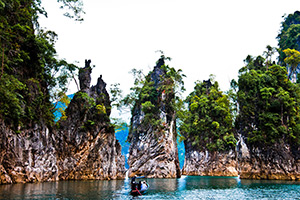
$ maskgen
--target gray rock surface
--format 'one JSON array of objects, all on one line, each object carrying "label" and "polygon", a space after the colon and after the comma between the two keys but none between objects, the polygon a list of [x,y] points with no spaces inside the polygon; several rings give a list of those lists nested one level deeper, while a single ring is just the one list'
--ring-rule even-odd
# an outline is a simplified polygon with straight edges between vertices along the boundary
[{"label": "gray rock surface", "polygon": [[[129,133],[128,140],[131,144],[129,150],[129,156],[128,160],[129,168],[129,176],[131,177],[135,175],[143,175],[149,178],[175,178],[181,176],[179,164],[177,144],[176,138],[177,136],[176,132],[175,115],[174,111],[168,107],[171,98],[175,98],[173,93],[167,95],[162,91],[158,91],[160,94],[154,108],[158,109],[159,113],[157,117],[161,119],[163,127],[158,128],[154,128],[155,126],[143,123],[143,119],[145,118],[145,114],[142,110],[141,103],[136,103],[131,120],[132,127]],[[165,71],[160,68],[165,62],[161,59],[154,68],[153,72],[152,72],[150,81],[153,81],[154,87],[158,90],[159,86],[164,82]]]},{"label": "gray rock surface", "polygon": [[89,90],[91,81],[91,77],[90,75],[92,71],[92,69],[90,65],[91,61],[92,60],[85,60],[85,67],[80,69],[79,70],[79,77],[80,89],[81,91],[85,91],[87,92]]},{"label": "gray rock surface", "polygon": [[238,154],[239,170],[240,178],[245,179],[263,179],[286,180],[300,180],[300,149],[289,145],[282,142],[276,144],[271,147],[249,147],[243,140],[242,136],[238,146]]},{"label": "gray rock surface", "polygon": [[90,78],[91,68],[83,68],[80,79],[81,91],[77,92],[66,110],[66,120],[62,120],[52,127],[48,127],[43,124],[36,124],[29,129],[17,131],[14,131],[7,127],[3,120],[0,118],[0,184],[51,181],[65,180],[112,179],[124,179],[126,173],[124,156],[121,155],[121,147],[115,136],[114,128],[110,123],[109,117],[110,113],[110,103],[109,96],[105,88],[107,86],[100,75],[97,85],[90,88]]},{"label": "gray rock surface", "polygon": [[185,159],[184,166],[182,170],[182,175],[188,175],[211,176],[238,176],[237,165],[236,154],[234,150],[223,152],[209,152],[208,150],[204,151],[200,151],[199,148],[193,147],[191,139],[188,139],[184,141],[185,147]]},{"label": "gray rock surface", "polygon": [[0,166],[0,184],[13,183],[19,183],[43,181],[54,181],[58,180],[58,170],[56,156],[56,151],[53,144],[55,143],[54,135],[50,132],[48,128],[36,125],[32,130],[26,130],[17,134],[6,127],[6,126],[2,120],[0,120],[1,145]]}]

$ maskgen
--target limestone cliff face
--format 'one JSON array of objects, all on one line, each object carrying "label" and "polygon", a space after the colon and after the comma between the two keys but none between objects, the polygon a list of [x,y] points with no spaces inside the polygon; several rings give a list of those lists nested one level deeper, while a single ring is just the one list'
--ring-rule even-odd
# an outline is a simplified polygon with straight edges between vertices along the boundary
[{"label": "limestone cliff face", "polygon": [[53,127],[48,127],[42,123],[33,125],[30,129],[14,131],[7,127],[3,120],[0,118],[0,184],[13,183],[19,183],[43,181],[74,180],[95,179],[125,179],[125,160],[121,153],[121,146],[115,137],[114,128],[109,124],[110,106],[109,96],[105,88],[106,85],[100,76],[96,85],[89,88],[91,71],[89,65],[87,67],[81,70],[81,90],[74,97],[66,111],[67,119],[59,122],[57,126]]},{"label": "limestone cliff face", "polygon": [[[110,123],[109,119],[110,111],[110,103],[109,96],[105,88],[106,84],[100,76],[96,85],[90,88],[89,87],[90,80],[80,80],[81,86],[81,90],[77,92],[66,110],[67,119],[60,122],[60,129],[57,134],[58,140],[56,146],[58,154],[59,179],[67,180],[72,179],[125,179],[125,161],[124,156],[121,155],[121,146],[115,137],[114,128]],[[81,77],[89,78],[91,68],[87,67],[81,70]]]},{"label": "limestone cliff face", "polygon": [[247,145],[243,137],[241,137],[238,147],[238,154],[239,170],[240,178],[245,179],[263,179],[286,180],[300,180],[300,149],[296,147],[291,146],[282,142],[276,144],[271,147],[251,147]]},{"label": "limestone cliff face", "polygon": [[236,154],[234,150],[223,152],[217,152],[201,151],[197,147],[192,145],[193,141],[189,138],[184,141],[185,147],[185,159],[184,166],[182,170],[182,174],[185,175],[211,176],[238,176]]},{"label": "limestone cliff face", "polygon": [[144,175],[150,178],[173,178],[181,176],[179,164],[178,153],[176,138],[177,137],[174,110],[169,107],[170,102],[170,98],[174,98],[174,93],[165,94],[165,92],[159,89],[162,84],[164,84],[166,72],[160,67],[165,64],[163,59],[160,59],[149,77],[150,81],[148,81],[153,83],[155,90],[158,94],[157,99],[151,99],[151,101],[155,107],[156,113],[155,119],[161,120],[161,126],[155,126],[145,122],[146,115],[142,108],[142,102],[137,102],[132,113],[131,124],[131,129],[129,133],[128,140],[131,144],[129,150],[129,156],[128,160],[129,168],[129,176],[131,177],[135,175]]},{"label": "limestone cliff face", "polygon": [[0,184],[13,183],[20,183],[42,181],[53,181],[58,180],[58,169],[56,160],[56,149],[54,148],[55,138],[49,129],[44,126],[35,125],[35,127],[29,130],[25,130],[20,133],[16,133],[8,128],[2,120],[0,120],[0,133],[1,137],[0,144],[0,148],[1,152],[0,157]]},{"label": "limestone cliff face", "polygon": [[253,179],[286,180],[300,180],[300,149],[287,144],[288,143],[278,143],[270,147],[252,147],[247,145],[244,138],[241,136],[237,146],[237,151],[232,151],[221,153],[220,152],[210,153],[207,151],[200,151],[191,145],[190,137],[185,142],[185,162],[182,171],[182,175],[218,176],[235,176],[239,175],[241,179]]}]

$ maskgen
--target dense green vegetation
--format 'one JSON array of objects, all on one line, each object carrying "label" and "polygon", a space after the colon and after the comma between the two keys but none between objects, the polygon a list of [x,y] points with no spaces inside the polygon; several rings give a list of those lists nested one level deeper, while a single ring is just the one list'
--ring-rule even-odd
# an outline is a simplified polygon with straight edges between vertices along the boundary
[{"label": "dense green vegetation", "polygon": [[286,67],[277,65],[273,65],[267,68],[264,58],[260,56],[257,57],[246,60],[246,66],[240,69],[239,73],[237,99],[239,107],[239,113],[236,122],[236,127],[239,133],[248,138],[248,143],[254,145],[271,145],[282,140],[288,141],[292,144],[295,143],[300,144],[300,124],[299,107],[300,93],[299,86],[288,81]]},{"label": "dense green vegetation", "polygon": [[180,128],[185,137],[190,139],[192,141],[192,145],[196,147],[200,150],[219,151],[223,151],[235,148],[236,142],[237,142],[234,135],[233,126],[233,116],[230,109],[230,103],[228,95],[222,93],[219,88],[218,82],[214,82],[214,81],[210,79],[207,81],[197,82],[192,93],[187,97],[186,101],[188,104],[188,110],[186,113],[184,121]]},{"label": "dense green vegetation", "polygon": [[[193,92],[189,95],[185,101],[187,104],[187,110],[183,109],[183,102],[181,98],[176,99],[177,105],[170,100],[170,107],[174,108],[179,119],[180,130],[185,139],[192,141],[192,145],[201,150],[222,151],[233,149],[237,141],[237,134],[241,134],[245,138],[247,143],[254,146],[269,146],[283,141],[295,145],[300,144],[299,101],[299,85],[293,83],[289,80],[298,67],[300,59],[300,53],[296,50],[300,41],[298,28],[300,21],[300,12],[295,12],[294,14],[288,15],[282,23],[281,32],[278,36],[279,50],[269,45],[263,55],[255,57],[249,55],[245,60],[245,66],[239,70],[239,76],[237,81],[232,80],[231,84],[232,88],[226,94],[220,91],[218,87],[218,83],[214,82],[210,85],[206,82],[197,82]],[[132,93],[126,97],[123,101],[132,106],[132,112],[135,111],[136,106],[141,106],[142,110],[145,114],[144,123],[151,124],[158,128],[161,123],[155,101],[160,97],[162,91],[173,91],[165,88],[155,86],[155,83],[150,81],[151,73],[144,77],[141,71],[133,70],[136,78],[135,85],[132,89]],[[270,59],[278,50],[279,54],[279,59],[278,64]],[[173,88],[172,84],[166,84],[163,87]],[[290,73],[286,74],[289,68]],[[166,79],[165,83],[169,81]]]},{"label": "dense green vegetation", "polygon": [[[286,142],[292,145],[300,145],[300,135],[299,106],[300,94],[299,85],[289,81],[298,69],[300,61],[299,45],[300,39],[300,12],[297,11],[293,14],[288,15],[282,23],[281,31],[278,37],[279,47],[279,66],[271,60],[272,55],[276,52],[275,48],[269,46],[262,56],[253,57],[249,56],[244,60],[246,65],[239,70],[239,74],[238,81],[231,81],[232,89],[228,92],[228,96],[222,94],[213,83],[209,88],[207,83],[197,82],[194,90],[187,99],[188,109],[184,122],[180,128],[184,135],[192,141],[194,146],[197,145],[199,149],[205,149],[221,151],[235,146],[236,140],[233,133],[241,134],[249,145],[256,146],[270,146],[276,143]],[[234,126],[231,125],[234,119]]]},{"label": "dense green vegetation", "polygon": [[[165,125],[173,119],[179,119],[180,129],[185,137],[193,139],[193,145],[203,150],[218,151],[223,151],[234,148],[237,140],[236,135],[238,133],[245,137],[248,143],[255,146],[270,145],[283,141],[295,145],[300,143],[300,115],[299,111],[300,91],[298,83],[293,83],[289,80],[298,69],[300,61],[300,12],[296,12],[285,17],[278,35],[279,55],[278,63],[272,62],[271,58],[276,49],[268,46],[263,56],[252,57],[248,56],[245,60],[245,66],[240,69],[238,80],[232,82],[233,89],[227,94],[221,92],[217,82],[197,82],[193,92],[186,98],[187,110],[185,110],[181,94],[184,90],[184,86],[182,70],[176,70],[164,63],[171,59],[162,55],[156,64],[159,69],[156,73],[149,72],[145,77],[141,71],[135,70],[131,71],[135,76],[135,85],[131,88],[132,92],[120,101],[116,100],[120,92],[117,85],[111,90],[113,105],[118,106],[122,105],[131,106],[132,115],[139,107],[144,115],[142,123],[145,127],[150,126],[154,129],[163,129]],[[41,0],[0,0],[0,112],[0,116],[12,129],[17,130],[39,124],[53,125],[55,106],[50,102],[60,100],[67,105],[68,99],[65,94],[67,81],[73,77],[77,67],[57,58],[54,46],[57,35],[52,31],[47,31],[40,28],[38,22],[38,15],[48,15],[41,5]],[[82,2],[78,0],[58,0],[62,7],[69,8],[65,15],[76,20],[82,20]],[[110,113],[110,108],[103,104],[102,100],[98,98],[97,102],[90,102],[86,106],[91,105],[95,106],[95,110],[99,116]],[[162,119],[159,107],[163,103],[162,108],[166,114],[166,123]],[[79,93],[84,98],[89,100],[88,95]],[[61,113],[64,119],[64,109],[60,109]]]},{"label": "dense green vegetation", "polygon": [[[11,126],[15,130],[26,126],[30,126],[36,123],[45,123],[49,124],[53,123],[53,104],[49,101],[57,99],[66,91],[66,83],[77,67],[62,60],[57,60],[54,44],[56,37],[55,32],[42,30],[39,26],[38,21],[38,15],[48,15],[41,5],[41,0],[0,0],[0,50],[1,60],[0,83],[0,116],[5,120],[6,124]],[[58,2],[62,3],[62,7],[70,7],[74,14],[66,13],[67,16],[80,19],[81,7],[81,2],[77,0],[59,0]]]},{"label": "dense green vegetation", "polygon": [[279,52],[278,64],[282,66],[287,66],[288,73],[289,79],[293,82],[299,81],[298,80],[297,73],[294,73],[298,70],[298,64],[296,65],[292,65],[288,62],[286,62],[286,57],[288,57],[287,50],[290,49],[290,51],[297,50],[295,51],[300,51],[300,45],[299,47],[300,41],[300,12],[298,11],[297,11],[285,17],[284,21],[281,24],[281,29],[277,37],[278,41],[278,47],[279,45],[278,54]]},{"label": "dense green vegetation", "polygon": [[236,86],[237,93],[235,97],[238,114],[235,123],[235,130],[247,139],[247,143],[253,146],[270,146],[276,143],[286,142],[292,145],[300,145],[299,97],[300,93],[299,84],[293,83],[288,79],[295,81],[295,77],[300,61],[299,45],[300,37],[299,33],[300,23],[300,12],[296,11],[295,13],[287,15],[282,23],[280,32],[277,37],[279,49],[278,50],[279,55],[278,64],[271,62],[271,56],[275,49],[268,46],[264,56],[259,56],[255,57],[249,56],[244,60],[247,65],[239,70],[239,77]]},{"label": "dense green vegetation", "polygon": [[287,15],[281,24],[281,29],[277,37],[278,41],[279,51],[279,64],[281,65],[285,65],[284,60],[286,56],[283,50],[288,49],[294,49],[299,51],[300,49],[300,45],[299,47],[300,41],[300,12],[298,11],[297,11],[292,14]]},{"label": "dense green vegetation", "polygon": [[[165,61],[171,59],[168,57],[166,57],[162,54],[156,65],[157,70],[149,72],[147,76],[143,75],[142,71],[134,69],[132,71],[135,77],[135,85],[131,89],[132,92],[128,95],[122,100],[122,106],[131,106],[132,115],[134,115],[134,112],[140,107],[144,114],[143,122],[142,120],[141,124],[145,127],[150,126],[154,128],[159,130],[164,128],[164,123],[168,123],[174,118],[181,104],[180,94],[185,90],[184,87],[183,77],[186,77],[182,73],[181,69],[177,70],[165,64]],[[163,122],[160,116],[160,113],[162,110],[158,109],[160,107],[166,113],[166,122]],[[163,108],[161,107],[160,103],[164,104]],[[130,130],[132,132],[132,126]]]}]

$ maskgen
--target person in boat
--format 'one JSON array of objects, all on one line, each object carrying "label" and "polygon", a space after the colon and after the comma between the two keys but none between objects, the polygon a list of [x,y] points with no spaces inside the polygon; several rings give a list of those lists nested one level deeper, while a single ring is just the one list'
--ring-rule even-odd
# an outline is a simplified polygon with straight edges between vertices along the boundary
[{"label": "person in boat", "polygon": [[134,190],[135,190],[137,186],[137,182],[135,181],[137,177],[136,174],[133,178],[132,176],[131,183],[131,189]]},{"label": "person in boat", "polygon": [[[133,190],[137,190],[135,189],[141,190],[143,184],[142,185],[142,181],[137,182],[136,179],[143,178],[145,178],[145,176],[137,177],[136,174],[133,178],[132,176],[131,183],[131,189]],[[143,181],[144,184],[145,181]],[[147,185],[146,186],[147,188]]]},{"label": "person in boat", "polygon": [[143,181],[141,185],[141,191],[146,191],[148,187],[147,183],[145,182],[147,181]]}]

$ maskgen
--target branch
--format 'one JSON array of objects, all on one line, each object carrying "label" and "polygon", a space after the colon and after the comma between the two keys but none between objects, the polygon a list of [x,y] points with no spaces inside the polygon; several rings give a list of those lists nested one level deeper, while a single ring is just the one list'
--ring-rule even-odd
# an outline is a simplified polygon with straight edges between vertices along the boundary
[{"label": "branch", "polygon": [[[65,6],[67,6],[69,10],[73,11],[75,13],[72,15],[68,12],[67,12],[63,15],[70,18],[73,18],[75,17],[76,22],[77,21],[83,21],[83,18],[80,17],[81,13],[84,14],[85,14],[85,13],[82,8],[82,2],[78,0],[58,0],[58,2],[61,2],[65,5],[60,7],[63,8]],[[74,3],[74,5],[71,4]],[[77,2],[77,7],[76,5]]]},{"label": "branch", "polygon": [[78,83],[73,73],[73,71],[71,71],[72,77],[74,80],[77,87],[78,91],[80,90]]}]

